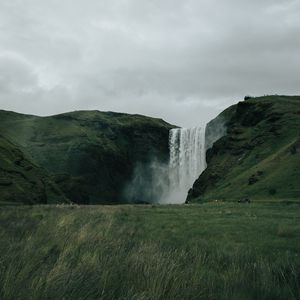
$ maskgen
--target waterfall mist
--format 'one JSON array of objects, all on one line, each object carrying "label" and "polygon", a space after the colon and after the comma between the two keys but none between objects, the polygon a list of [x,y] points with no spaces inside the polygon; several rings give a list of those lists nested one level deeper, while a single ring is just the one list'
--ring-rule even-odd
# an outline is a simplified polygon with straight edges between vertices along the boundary
[{"label": "waterfall mist", "polygon": [[133,177],[130,182],[126,187],[124,191],[124,195],[126,202],[143,203],[160,203],[163,197],[168,189],[168,165],[154,158],[150,163],[141,163],[137,164],[135,168]]},{"label": "waterfall mist", "polygon": [[204,170],[206,166],[205,153],[205,130],[199,126],[194,128],[178,128],[170,130],[169,137],[169,163],[163,163],[159,162],[155,159],[150,163],[146,165],[142,164],[137,165],[134,174],[133,178],[125,190],[125,198],[130,202],[142,202],[168,204],[184,204],[189,190],[195,181]]}]

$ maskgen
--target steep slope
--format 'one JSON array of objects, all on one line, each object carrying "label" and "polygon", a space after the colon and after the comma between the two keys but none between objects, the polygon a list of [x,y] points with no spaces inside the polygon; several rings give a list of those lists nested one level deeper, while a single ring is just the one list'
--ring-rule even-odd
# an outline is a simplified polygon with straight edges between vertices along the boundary
[{"label": "steep slope", "polygon": [[217,140],[207,152],[207,168],[195,182],[187,197],[187,202],[207,201],[216,199],[223,200],[241,200],[247,197],[258,200],[269,199],[291,199],[300,198],[300,96],[266,96],[264,97],[254,98],[241,102],[227,109],[208,125],[208,136],[213,140],[213,133],[224,130],[223,124],[227,130],[223,137]]},{"label": "steep slope", "polygon": [[0,204],[35,204],[58,203],[68,202],[68,201],[55,183],[50,180],[45,171],[39,168],[26,157],[19,147],[18,147],[2,136],[0,134]]},{"label": "steep slope", "polygon": [[51,175],[53,180],[71,201],[79,203],[113,203],[131,200],[124,198],[123,191],[133,175],[134,170],[136,165],[141,163],[146,165],[153,159],[165,162],[168,158],[168,132],[172,126],[162,120],[143,116],[108,112],[90,111],[80,111],[48,117],[40,117],[18,114],[12,112],[0,111],[0,133],[22,147],[22,151],[38,165],[47,170]]}]

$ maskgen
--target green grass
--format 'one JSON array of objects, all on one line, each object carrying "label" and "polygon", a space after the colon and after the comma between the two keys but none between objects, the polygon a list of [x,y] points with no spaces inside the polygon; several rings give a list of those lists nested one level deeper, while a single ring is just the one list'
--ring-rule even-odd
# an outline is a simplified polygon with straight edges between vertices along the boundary
[{"label": "green grass", "polygon": [[237,204],[217,202],[200,205],[172,206],[137,206],[133,205],[119,206],[44,206],[0,207],[0,299],[7,299],[300,299],[300,204],[295,202]]}]

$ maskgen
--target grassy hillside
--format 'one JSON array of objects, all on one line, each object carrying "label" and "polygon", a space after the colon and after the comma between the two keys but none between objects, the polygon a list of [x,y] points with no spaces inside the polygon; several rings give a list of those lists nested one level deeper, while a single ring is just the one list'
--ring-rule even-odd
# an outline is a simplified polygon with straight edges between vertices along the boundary
[{"label": "grassy hillside", "polygon": [[131,115],[118,113],[93,111],[80,111],[48,117],[39,117],[19,114],[12,112],[0,111],[0,134],[11,141],[16,146],[35,164],[43,168],[67,198],[74,202],[81,203],[115,203],[125,201],[123,193],[124,189],[132,177],[137,163],[145,165],[154,158],[160,161],[168,161],[168,132],[172,126],[162,120],[138,115]]},{"label": "grassy hillside", "polygon": [[296,203],[281,203],[240,204],[234,203],[212,203],[200,205],[176,206],[136,206],[132,205],[116,206],[63,206],[0,207],[0,298],[4,300],[9,299],[170,299],[261,299],[299,299],[300,295],[300,206]]},{"label": "grassy hillside", "polygon": [[55,183],[47,175],[45,171],[38,167],[30,160],[26,156],[20,149],[19,147],[15,145],[7,139],[0,135],[0,204],[24,204],[59,203],[68,202],[68,201]]},{"label": "grassy hillside", "polygon": [[188,201],[204,201],[216,199],[221,200],[239,200],[248,197],[255,200],[264,199],[300,199],[300,96],[267,96],[248,100],[231,107],[222,113],[213,123],[209,124],[211,133],[214,127],[223,122],[228,130],[225,136],[218,140],[207,153],[207,168],[195,183],[193,189],[189,191]]}]

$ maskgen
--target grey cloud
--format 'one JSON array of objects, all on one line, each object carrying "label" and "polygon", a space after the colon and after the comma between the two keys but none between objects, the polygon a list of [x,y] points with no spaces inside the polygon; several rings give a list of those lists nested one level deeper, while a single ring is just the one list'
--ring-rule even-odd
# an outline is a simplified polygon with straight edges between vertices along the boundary
[{"label": "grey cloud", "polygon": [[5,55],[0,55],[0,93],[7,94],[12,93],[16,91],[25,91],[34,88],[37,83],[37,76],[32,70],[29,63],[24,60],[16,55],[9,54]]},{"label": "grey cloud", "polygon": [[300,2],[291,0],[240,1],[230,0],[219,1],[215,0],[117,0],[56,0],[48,1],[30,0],[26,1],[2,0],[0,4],[0,108],[44,115],[78,109],[114,110],[160,116],[173,123],[185,126],[203,124],[227,106],[239,100],[247,93],[255,95],[278,93],[287,94],[299,94],[300,72],[300,40],[298,36],[300,31]]}]

